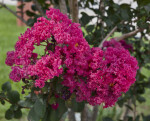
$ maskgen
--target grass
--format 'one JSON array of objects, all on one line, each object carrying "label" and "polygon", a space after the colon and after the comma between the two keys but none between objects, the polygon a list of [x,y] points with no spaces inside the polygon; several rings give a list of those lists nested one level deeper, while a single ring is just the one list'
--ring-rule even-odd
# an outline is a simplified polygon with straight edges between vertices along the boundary
[{"label": "grass", "polygon": [[[11,51],[14,50],[14,46],[18,38],[18,36],[26,30],[26,27],[18,27],[16,24],[16,17],[7,11],[6,9],[2,8],[0,10],[0,87],[4,82],[9,81],[12,83],[12,89],[21,92],[21,88],[22,82],[16,83],[13,82],[9,79],[10,67],[6,66],[5,64],[5,60],[7,51]],[[7,102],[4,106],[0,104],[0,121],[6,121],[5,116],[5,112],[9,107],[10,106]],[[15,7],[10,5],[11,9],[15,10]],[[10,120],[13,121],[18,121],[22,120],[25,121],[25,119],[21,119],[19,120]],[[26,111],[23,111],[24,116],[25,115],[27,114]],[[0,89],[1,91],[1,87]]]}]

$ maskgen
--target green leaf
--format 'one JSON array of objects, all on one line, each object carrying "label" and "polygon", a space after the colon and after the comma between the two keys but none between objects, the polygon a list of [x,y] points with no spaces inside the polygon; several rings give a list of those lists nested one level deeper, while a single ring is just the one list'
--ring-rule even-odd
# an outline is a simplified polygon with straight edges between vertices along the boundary
[{"label": "green leaf", "polygon": [[12,110],[8,109],[5,113],[5,118],[8,120],[12,119],[14,116],[14,112]]},{"label": "green leaf", "polygon": [[25,4],[22,4],[17,7],[20,9],[22,9],[23,8]]},{"label": "green leaf", "polygon": [[121,16],[123,20],[128,20],[129,18],[129,14],[127,10],[125,9],[121,9]]},{"label": "green leaf", "polygon": [[31,0],[22,0],[25,2],[31,2]]},{"label": "green leaf", "polygon": [[6,98],[6,96],[4,92],[0,93],[0,98]]},{"label": "green leaf", "polygon": [[117,102],[120,108],[121,107],[124,105],[124,100],[125,102],[124,98],[120,97]]},{"label": "green leaf", "polygon": [[145,6],[144,7],[147,12],[150,12],[150,4],[149,4]]},{"label": "green leaf", "polygon": [[46,103],[41,99],[37,99],[34,105],[33,106],[33,107],[30,111],[28,115],[28,120],[33,121],[38,121],[42,118],[43,118],[46,112]]},{"label": "green leaf", "polygon": [[50,98],[49,103],[49,104],[53,104],[55,102],[56,98],[54,96]]},{"label": "green leaf", "polygon": [[31,8],[34,12],[35,11],[37,10],[36,5],[32,4]]},{"label": "green leaf", "polygon": [[129,115],[128,120],[129,121],[133,121],[133,117],[130,117]]},{"label": "green leaf", "polygon": [[10,91],[12,92],[8,92],[7,94],[9,101],[13,103],[16,103],[20,100],[20,96],[18,92],[16,91]]},{"label": "green leaf", "polygon": [[93,30],[95,26],[93,25],[89,25],[89,27],[88,25],[86,29],[88,33],[89,31],[91,33]]},{"label": "green leaf", "polygon": [[57,110],[52,109],[50,105],[47,107],[45,114],[42,120],[43,121],[60,121],[60,120],[65,113],[66,111],[67,113],[67,107],[65,105],[65,101],[60,99],[59,99],[57,103],[59,104],[59,108],[58,106]]},{"label": "green leaf", "polygon": [[63,114],[67,111],[67,106],[66,108],[65,101],[60,99],[58,101],[59,106],[57,110],[58,112],[58,117],[61,118]]},{"label": "green leaf", "polygon": [[31,99],[28,99],[28,98],[24,101],[25,100],[21,100],[17,103],[21,106],[24,107],[29,107],[29,108],[33,107],[34,103],[35,102]]},{"label": "green leaf", "polygon": [[111,27],[113,25],[113,21],[110,20],[112,19],[105,19],[105,21],[108,27]]},{"label": "green leaf", "polygon": [[41,4],[44,4],[46,2],[43,0],[39,0],[37,1]]},{"label": "green leaf", "polygon": [[140,117],[141,116],[137,115],[135,121],[140,121]]},{"label": "green leaf", "polygon": [[5,101],[4,100],[0,100],[1,104],[4,105],[5,105]]},{"label": "green leaf", "polygon": [[83,25],[87,25],[95,16],[90,16],[84,12],[81,12],[82,15],[81,20],[81,21]]},{"label": "green leaf", "polygon": [[96,14],[102,15],[102,12],[98,9],[92,8],[88,8],[92,10],[94,10],[92,11]]},{"label": "green leaf", "polygon": [[146,99],[144,97],[140,96],[138,96],[137,99],[139,103],[147,102],[146,101]]},{"label": "green leaf", "polygon": [[[65,105],[65,101],[60,99],[59,99],[57,103],[60,105],[58,106],[57,110],[55,110],[51,108],[49,111],[49,117],[48,121],[59,121],[61,119],[65,112],[67,112],[67,107]],[[48,120],[44,120],[42,121],[46,121]]]},{"label": "green leaf", "polygon": [[57,116],[58,112],[58,110],[53,110],[52,108],[50,115],[50,121],[59,121],[60,119],[61,118]]},{"label": "green leaf", "polygon": [[27,9],[26,14],[31,17],[35,15],[36,15],[36,14],[28,10]]},{"label": "green leaf", "polygon": [[14,104],[12,105],[11,105],[10,109],[14,111],[17,111],[19,107],[18,105]]},{"label": "green leaf", "polygon": [[19,110],[14,111],[14,118],[19,119],[22,117],[22,113],[21,109],[17,109]]},{"label": "green leaf", "polygon": [[75,98],[73,100],[72,98],[71,107],[72,108],[74,112],[79,112],[83,111],[85,104],[84,102],[77,102]]},{"label": "green leaf", "polygon": [[150,2],[149,0],[136,0],[138,4],[138,5],[143,6],[149,4]]},{"label": "green leaf", "polygon": [[27,25],[30,26],[32,26],[34,23],[34,19],[30,18],[27,20]]},{"label": "green leaf", "polygon": [[50,115],[50,111],[52,110],[49,105],[46,109],[45,115],[44,116],[41,121],[50,121],[50,117],[49,119]]},{"label": "green leaf", "polygon": [[38,115],[37,114],[34,109],[33,107],[29,112],[28,116],[28,120],[31,121],[40,121],[40,116]]},{"label": "green leaf", "polygon": [[46,109],[46,104],[42,99],[38,99],[35,103],[33,107],[34,108],[34,112],[38,115],[40,115],[38,116],[42,118],[44,116]]},{"label": "green leaf", "polygon": [[144,116],[142,113],[142,117],[143,121],[149,121],[150,117],[150,115]]},{"label": "green leaf", "polygon": [[11,85],[9,81],[5,82],[2,86],[2,90],[6,92],[7,91],[11,91]]},{"label": "green leaf", "polygon": [[58,4],[59,4],[59,1],[58,0],[54,0],[55,3]]},{"label": "green leaf", "polygon": [[104,121],[114,121],[112,119],[108,117],[105,117],[101,120]]}]

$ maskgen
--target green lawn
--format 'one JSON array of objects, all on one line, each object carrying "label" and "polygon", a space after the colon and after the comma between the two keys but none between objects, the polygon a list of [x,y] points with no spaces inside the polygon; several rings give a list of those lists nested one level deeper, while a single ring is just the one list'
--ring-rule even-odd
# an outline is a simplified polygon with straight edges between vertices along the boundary
[{"label": "green lawn", "polygon": [[[14,46],[18,38],[18,34],[19,36],[21,32],[22,34],[26,29],[26,27],[20,27],[16,26],[16,17],[7,11],[6,9],[2,8],[0,10],[0,87],[4,82],[9,81],[12,83],[12,88],[13,90],[17,90],[21,92],[21,88],[22,82],[16,83],[15,83],[9,79],[9,77],[10,67],[6,66],[5,64],[5,60],[7,51],[9,51],[14,50]],[[5,114],[4,112],[8,109],[10,105],[8,104],[7,104],[4,106],[0,104],[0,121],[6,121],[5,117],[4,119]],[[11,8],[15,10],[15,8],[14,6],[10,6]],[[19,120],[10,120],[13,121],[21,121],[21,119]],[[26,115],[26,111],[23,111],[25,115]],[[22,119],[22,121],[25,121],[25,119]],[[1,87],[0,89],[1,91]]]}]

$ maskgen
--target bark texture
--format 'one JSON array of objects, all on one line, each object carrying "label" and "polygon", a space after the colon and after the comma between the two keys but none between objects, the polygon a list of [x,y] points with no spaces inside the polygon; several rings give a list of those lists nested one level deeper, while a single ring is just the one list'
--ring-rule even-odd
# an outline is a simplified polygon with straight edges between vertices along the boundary
[{"label": "bark texture", "polygon": [[68,115],[69,121],[76,121],[75,114],[75,112],[74,111],[70,109],[68,112]]},{"label": "bark texture", "polygon": [[64,0],[59,0],[59,4],[60,10],[62,13],[67,14],[67,10],[66,1]]},{"label": "bark texture", "polygon": [[72,3],[72,8],[71,6],[72,12],[72,21],[76,23],[79,23],[78,12],[79,14],[78,7],[78,0],[72,0],[71,5]]}]

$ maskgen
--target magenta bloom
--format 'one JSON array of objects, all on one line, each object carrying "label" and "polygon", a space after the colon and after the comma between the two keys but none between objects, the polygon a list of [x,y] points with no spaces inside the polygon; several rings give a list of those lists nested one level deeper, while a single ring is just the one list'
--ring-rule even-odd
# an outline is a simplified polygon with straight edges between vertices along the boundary
[{"label": "magenta bloom", "polygon": [[58,110],[57,109],[59,105],[58,103],[54,103],[56,104],[52,104],[51,106],[54,110]]},{"label": "magenta bloom", "polygon": [[125,40],[121,40],[119,41],[121,44],[125,49],[133,51],[133,46],[131,44],[127,44]]},{"label": "magenta bloom", "polygon": [[130,44],[126,43],[126,41],[124,40],[117,41],[114,39],[109,40],[111,41],[105,41],[103,44],[103,48],[110,47],[114,47],[118,48],[123,47],[128,50],[133,51],[133,46]]},{"label": "magenta bloom", "polygon": [[15,58],[14,55],[15,54],[14,51],[8,51],[7,53],[7,57],[5,62],[8,66],[12,66],[14,63]]},{"label": "magenta bloom", "polygon": [[15,66],[11,68],[12,70],[9,76],[10,78],[11,79],[16,82],[20,81],[23,77],[23,71],[19,66]]},{"label": "magenta bloom", "polygon": [[[136,59],[130,55],[129,51],[123,48],[117,48],[109,47],[104,51],[103,55],[95,56],[94,55],[93,60],[97,59],[94,63],[99,62],[97,69],[93,68],[91,71],[90,78],[89,77],[88,87],[91,91],[91,93],[94,93],[92,97],[91,95],[91,98],[88,98],[90,104],[95,105],[103,103],[105,104],[104,108],[114,105],[118,98],[119,96],[120,98],[121,94],[127,92],[129,88],[136,80],[135,81],[136,72],[138,68]],[[101,58],[101,61],[99,60],[97,58]]]},{"label": "magenta bloom", "polygon": [[[36,76],[39,78],[35,80],[35,86],[40,88],[44,87],[46,81],[50,79],[52,79],[56,76],[59,77],[63,72],[63,70],[62,65],[65,64],[68,69],[68,72],[75,72],[76,65],[73,65],[73,61],[78,64],[81,67],[78,67],[78,73],[83,74],[82,64],[79,60],[82,55],[84,51],[88,50],[90,48],[88,44],[84,38],[81,29],[79,28],[80,24],[72,23],[70,19],[65,15],[62,14],[59,10],[55,9],[51,9],[46,12],[47,16],[50,20],[45,19],[47,18],[42,17],[38,18],[38,20],[31,29],[27,29],[25,33],[20,36],[15,46],[15,51],[9,52],[7,54],[6,64],[10,66],[16,65],[21,68],[28,79],[32,77],[32,76]],[[35,51],[37,47],[42,47],[44,43],[45,45],[44,52],[42,53],[41,54]],[[74,57],[74,55],[78,55],[78,57]],[[21,79],[21,75],[18,79],[19,80]],[[78,61],[74,61],[76,59],[78,58]],[[13,78],[11,75],[11,79]],[[85,63],[84,66],[86,66]]]},{"label": "magenta bloom", "polygon": [[[137,61],[134,57],[132,57],[126,47],[124,46],[128,46],[122,43],[124,42],[118,42],[113,39],[108,42],[104,42],[103,49],[96,47],[90,48],[88,42],[84,39],[81,28],[80,29],[80,24],[74,23],[65,15],[60,12],[59,10],[51,8],[51,9],[46,11],[47,19],[43,17],[38,18],[36,22],[33,27],[27,29],[25,33],[20,35],[19,39],[16,43],[15,47],[15,51],[11,51],[7,53],[6,64],[12,67],[12,71],[9,78],[16,82],[20,81],[22,79],[31,82],[32,86],[42,88],[52,83],[56,86],[50,89],[53,95],[58,93],[60,96],[57,98],[62,98],[67,101],[74,93],[78,102],[85,101],[92,105],[99,105],[103,103],[105,108],[113,106],[118,99],[121,95],[123,93],[127,92],[130,87],[135,81],[136,72],[138,68]],[[62,86],[62,90],[57,91],[57,86],[58,82]],[[56,110],[58,107],[57,103],[50,106]]]}]

